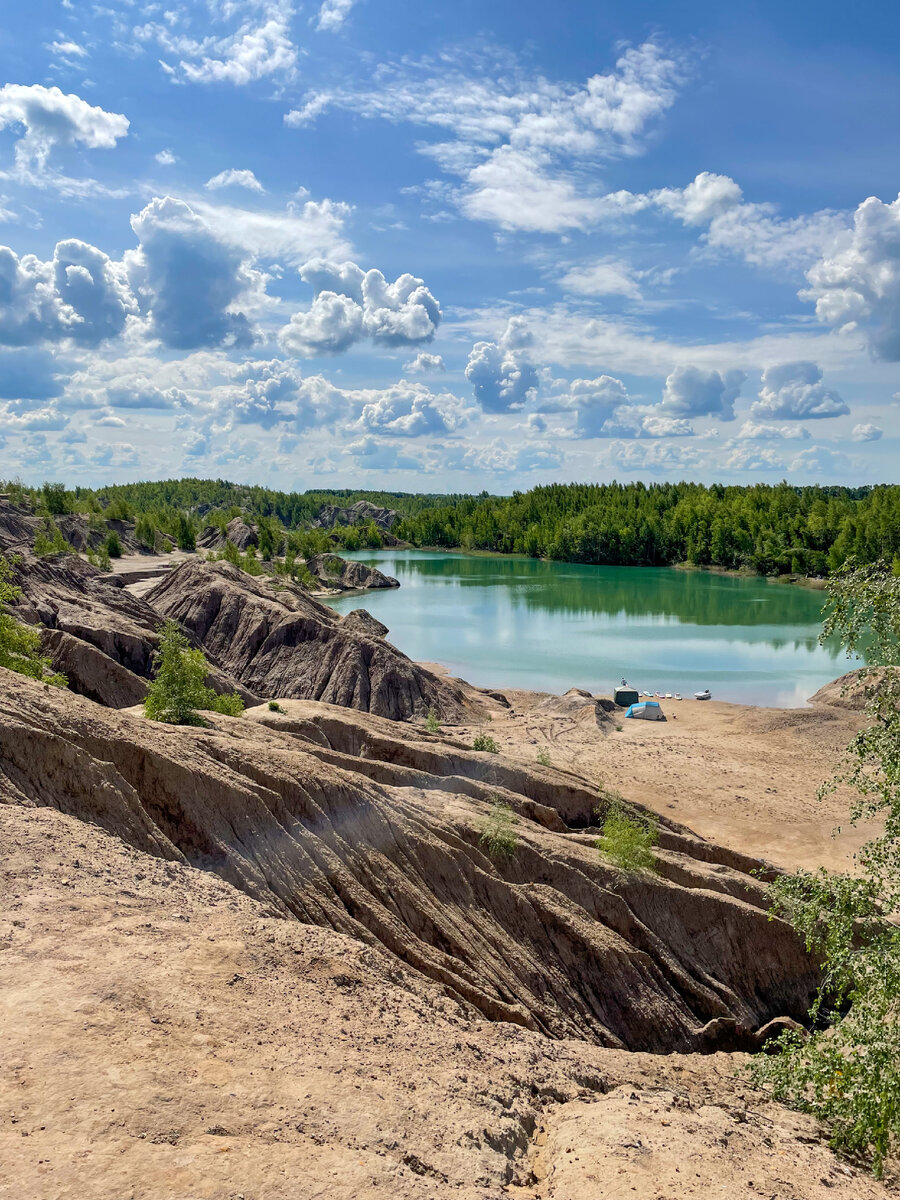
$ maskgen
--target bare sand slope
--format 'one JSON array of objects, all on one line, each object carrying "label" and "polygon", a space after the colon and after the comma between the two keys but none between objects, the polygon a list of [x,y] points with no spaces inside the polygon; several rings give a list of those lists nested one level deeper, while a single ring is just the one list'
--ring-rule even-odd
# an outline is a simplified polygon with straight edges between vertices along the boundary
[{"label": "bare sand slope", "polygon": [[387,952],[331,930],[280,919],[217,876],[142,853],[95,826],[53,810],[0,805],[0,1026],[0,1196],[16,1200],[355,1200],[363,1196],[391,1200],[662,1200],[880,1200],[888,1190],[833,1158],[812,1121],[770,1104],[737,1076],[741,1055],[634,1055],[471,1018],[433,982],[405,968]]},{"label": "bare sand slope", "polygon": [[[787,868],[824,866],[836,870],[852,870],[852,855],[877,826],[848,827],[833,837],[835,827],[846,820],[849,796],[842,791],[819,802],[816,788],[834,773],[844,749],[860,726],[860,715],[846,708],[818,704],[806,709],[779,710],[709,701],[662,701],[668,720],[655,723],[625,719],[621,709],[612,714],[576,695],[557,700],[542,693],[506,691],[511,709],[494,704],[490,731],[503,752],[533,763],[540,748],[546,748],[554,765],[571,769],[692,828],[701,836]],[[479,728],[454,728],[455,735],[471,739]]]}]

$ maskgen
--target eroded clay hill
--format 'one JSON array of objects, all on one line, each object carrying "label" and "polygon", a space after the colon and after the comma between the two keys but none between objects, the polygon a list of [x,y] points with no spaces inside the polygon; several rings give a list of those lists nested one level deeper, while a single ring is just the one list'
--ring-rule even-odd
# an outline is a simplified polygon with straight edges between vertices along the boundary
[{"label": "eroded clay hill", "polygon": [[[814,966],[787,925],[767,918],[763,886],[746,872],[749,862],[671,825],[664,828],[657,875],[625,875],[603,861],[584,827],[605,798],[577,777],[474,752],[391,722],[318,704],[283,701],[284,717],[262,709],[242,719],[219,718],[206,730],[160,726],[3,672],[0,687],[0,799],[16,806],[43,806],[97,824],[138,852],[215,874],[277,916],[327,928],[385,950],[400,963],[439,985],[464,1012],[550,1034],[635,1050],[680,1051],[750,1048],[759,1042],[755,1032],[775,1018],[803,1018],[816,981]],[[498,796],[518,813],[519,846],[509,860],[491,861],[479,843],[482,823]]]},{"label": "eroded clay hill", "polygon": [[218,664],[258,696],[314,699],[400,720],[424,715],[433,707],[445,721],[458,720],[469,705],[463,690],[418,665],[358,620],[341,619],[332,609],[312,598],[301,588],[276,578],[247,576],[229,563],[192,560],[175,569],[145,597],[149,604],[162,615],[173,618],[203,645]]},{"label": "eroded clay hill", "polygon": [[[145,697],[163,617],[142,599],[131,594],[115,576],[108,575],[78,556],[36,558],[26,550],[13,558],[13,580],[22,593],[13,610],[19,621],[41,626],[44,649],[52,658],[54,667],[66,675],[71,690],[110,707],[121,708],[137,704]],[[214,654],[210,654],[209,684],[219,692],[238,691],[246,703],[256,703],[261,698],[221,669]]]}]

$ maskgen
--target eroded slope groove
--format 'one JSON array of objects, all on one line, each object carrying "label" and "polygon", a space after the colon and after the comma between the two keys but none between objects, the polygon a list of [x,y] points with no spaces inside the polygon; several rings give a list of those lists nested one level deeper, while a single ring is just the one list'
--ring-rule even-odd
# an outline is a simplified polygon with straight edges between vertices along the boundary
[{"label": "eroded slope groove", "polygon": [[[657,876],[626,876],[602,862],[588,836],[556,831],[533,819],[535,803],[557,815],[571,804],[569,780],[555,792],[550,771],[528,782],[511,763],[503,786],[491,779],[503,761],[478,768],[474,753],[451,748],[446,752],[465,791],[441,773],[433,739],[417,744],[413,730],[403,729],[403,764],[392,781],[369,777],[370,757],[332,749],[327,731],[309,722],[310,737],[266,728],[251,720],[220,718],[208,730],[161,727],[3,672],[0,705],[0,799],[10,803],[47,806],[95,822],[138,849],[214,872],[276,912],[377,943],[482,1014],[559,1036],[581,1036],[606,1045],[662,1051],[754,1044],[750,1033],[775,1017],[803,1017],[816,979],[815,970],[788,926],[767,920],[763,888],[708,845],[706,862],[692,855],[695,839],[670,827]],[[480,824],[499,788],[520,815],[518,848],[510,860],[494,864],[479,848]],[[326,723],[356,721],[359,749],[397,727],[372,717],[329,709]]]}]

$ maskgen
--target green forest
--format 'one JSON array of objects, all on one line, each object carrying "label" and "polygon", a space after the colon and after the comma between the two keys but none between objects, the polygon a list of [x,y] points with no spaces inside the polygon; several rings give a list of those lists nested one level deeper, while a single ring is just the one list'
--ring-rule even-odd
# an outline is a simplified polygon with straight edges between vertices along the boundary
[{"label": "green forest", "polygon": [[659,566],[689,564],[776,575],[827,576],[851,557],[863,564],[885,559],[900,568],[900,486],[848,487],[800,487],[787,484],[736,486],[690,484],[553,484],[505,496],[423,494],[345,489],[287,492],[225,481],[186,479],[69,489],[57,482],[30,489],[15,481],[1,486],[12,498],[53,516],[74,512],[93,514],[103,520],[136,521],[138,538],[152,548],[157,530],[185,549],[193,549],[195,537],[206,524],[219,524],[240,513],[258,525],[268,546],[283,542],[282,530],[295,531],[296,553],[317,552],[335,544],[349,550],[382,545],[381,533],[372,525],[303,534],[326,505],[349,506],[360,500],[396,510],[403,517],[392,533],[416,547],[455,548],[590,564]]},{"label": "green forest", "polygon": [[900,562],[900,486],[866,488],[722,485],[614,483],[605,485],[575,484],[542,486],[507,497],[456,497],[408,515],[393,532],[414,545],[510,553],[587,564],[662,566],[685,563],[770,574],[827,575],[852,556],[863,563],[884,559]]}]

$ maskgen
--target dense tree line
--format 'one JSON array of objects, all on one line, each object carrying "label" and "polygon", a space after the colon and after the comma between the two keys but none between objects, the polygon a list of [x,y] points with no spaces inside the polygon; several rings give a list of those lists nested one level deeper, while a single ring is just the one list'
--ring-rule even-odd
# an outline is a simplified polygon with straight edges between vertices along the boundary
[{"label": "dense tree line", "polygon": [[614,483],[606,485],[560,484],[539,487],[507,497],[458,497],[408,515],[394,532],[415,545],[493,551],[583,563],[617,565],[668,565],[680,563],[750,570],[765,574],[827,575],[852,556],[864,563],[881,559],[900,560],[900,486],[865,488],[725,485]]}]

